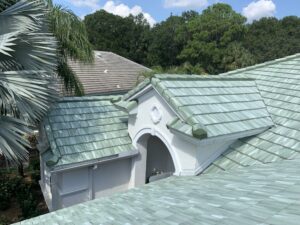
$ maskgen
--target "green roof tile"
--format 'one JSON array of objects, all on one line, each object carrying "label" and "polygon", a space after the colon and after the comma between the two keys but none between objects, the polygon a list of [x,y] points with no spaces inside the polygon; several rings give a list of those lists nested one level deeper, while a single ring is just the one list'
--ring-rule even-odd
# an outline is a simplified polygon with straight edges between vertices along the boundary
[{"label": "green roof tile", "polygon": [[[147,86],[151,84],[170,105],[178,115],[182,121],[188,125],[201,127],[206,135],[192,135],[198,138],[213,137],[257,129],[271,127],[273,122],[266,108],[266,106],[253,79],[245,78],[189,75],[156,75],[150,80],[146,81],[141,85],[124,96],[124,100],[127,100]],[[177,130],[179,124],[177,123],[168,127]],[[190,133],[185,134],[190,135]]]},{"label": "green roof tile", "polygon": [[69,164],[78,163],[91,160],[100,159],[104,157],[114,156],[124,152],[129,152],[133,150],[127,128],[127,124],[128,114],[116,108],[112,102],[120,99],[120,96],[106,96],[102,97],[84,97],[78,98],[74,97],[68,98],[64,98],[54,107],[45,120],[46,133],[50,144],[50,148],[42,156],[50,167],[64,166]]},{"label": "green roof tile", "polygon": [[[274,127],[256,136],[242,139],[237,141],[210,166],[200,177],[172,177],[159,181],[122,193],[77,205],[25,221],[19,224],[162,224],[171,224],[175,225],[184,224],[252,224],[299,224],[300,214],[300,119],[299,107],[300,101],[300,54],[224,74],[227,81],[229,75],[255,78],[259,92],[228,96],[224,95],[219,95],[212,98],[208,96],[177,96],[175,100],[170,97],[170,92],[165,93],[170,104],[175,108],[186,102],[192,101],[194,105],[227,103],[252,102],[262,98],[275,123]],[[171,129],[176,129],[180,132],[191,135],[192,131],[192,125],[187,123],[180,118],[176,118],[167,125]],[[198,76],[191,76],[187,79],[177,76],[167,76],[168,83],[164,85],[183,85],[180,79],[198,81]],[[137,88],[126,95],[125,100],[151,83],[146,81]],[[159,75],[155,81],[156,86],[163,77]],[[237,126],[248,126],[255,127],[256,123],[246,125],[242,123]],[[260,126],[270,121],[257,120]],[[46,151],[44,155],[51,158],[52,152]],[[193,116],[189,122],[198,121]],[[256,120],[256,116],[248,118]]]},{"label": "green roof tile", "polygon": [[229,150],[221,155],[219,159],[213,163],[211,167],[207,169],[206,173],[210,173],[215,171],[233,169],[250,165],[292,159],[300,157],[300,81],[300,54],[296,55],[235,71],[220,75],[223,77],[247,77],[255,80],[259,91],[275,124],[274,127],[259,135],[239,141],[231,146]]},{"label": "green roof tile", "polygon": [[191,224],[228,224],[232,225],[249,224],[299,224],[300,215],[300,159],[293,159],[265,165],[261,164],[257,166],[247,167],[229,172],[210,173],[196,177],[172,177],[121,193],[80,204],[24,221],[20,224],[28,225],[33,224],[101,224],[168,224],[172,225]]}]

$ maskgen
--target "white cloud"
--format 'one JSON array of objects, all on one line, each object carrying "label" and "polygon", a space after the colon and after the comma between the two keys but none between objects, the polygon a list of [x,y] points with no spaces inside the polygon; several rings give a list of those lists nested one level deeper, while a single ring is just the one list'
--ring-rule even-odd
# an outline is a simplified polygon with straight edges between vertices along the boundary
[{"label": "white cloud", "polygon": [[142,13],[151,26],[153,26],[156,22],[154,18],[148,13],[144,12],[142,8],[140,6],[136,5],[131,8],[128,6],[122,3],[118,4],[113,1],[107,1],[105,5],[103,7],[104,10],[110,13],[121,16],[122,17],[126,17],[130,15],[131,14],[135,16],[141,13]]},{"label": "white cloud", "polygon": [[247,6],[243,8],[242,14],[247,18],[248,22],[251,22],[255,20],[258,20],[263,17],[273,17],[276,11],[276,6],[272,0],[257,0],[259,1],[254,1],[252,2]]},{"label": "white cloud", "polygon": [[100,8],[99,1],[100,0],[69,0],[70,3],[76,7],[87,7],[93,10],[94,11],[95,11]]},{"label": "white cloud", "polygon": [[200,8],[204,7],[208,5],[208,1],[206,0],[165,0],[165,7],[168,8]]}]

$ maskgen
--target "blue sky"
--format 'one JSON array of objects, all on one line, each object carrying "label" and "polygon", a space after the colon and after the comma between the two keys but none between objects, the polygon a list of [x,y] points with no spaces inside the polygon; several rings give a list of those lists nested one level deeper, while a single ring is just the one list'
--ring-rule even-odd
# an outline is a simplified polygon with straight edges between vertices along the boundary
[{"label": "blue sky", "polygon": [[184,11],[192,9],[200,12],[208,6],[217,2],[222,2],[230,4],[236,11],[241,13],[248,18],[248,22],[267,16],[275,16],[279,18],[290,15],[300,16],[300,0],[54,0],[55,3],[65,6],[72,10],[79,16],[83,18],[86,15],[100,9],[104,9],[109,12],[122,16],[127,16],[129,13],[134,14],[143,13],[151,25],[166,19],[171,13],[175,14],[179,14]]}]

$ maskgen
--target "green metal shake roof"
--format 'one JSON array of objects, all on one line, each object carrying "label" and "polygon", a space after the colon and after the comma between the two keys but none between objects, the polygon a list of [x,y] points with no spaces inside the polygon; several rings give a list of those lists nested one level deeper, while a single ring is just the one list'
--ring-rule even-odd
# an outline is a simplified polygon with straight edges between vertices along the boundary
[{"label": "green metal shake roof", "polygon": [[[117,224],[137,225],[144,224],[166,224],[170,225],[193,224],[218,225],[216,224],[235,225],[246,224],[298,225],[300,220],[300,106],[300,54],[252,67],[232,72],[224,75],[243,76],[248,76],[255,79],[260,93],[275,124],[273,128],[253,137],[239,140],[208,169],[206,174],[196,177],[172,177],[121,193],[106,197],[67,208],[19,223],[24,225],[43,224]],[[187,129],[188,124],[181,124],[176,120],[172,122],[178,126],[182,125],[182,130]],[[150,82],[139,85],[146,87]]]},{"label": "green metal shake roof", "polygon": [[50,145],[50,149],[46,149],[42,156],[49,166],[59,166],[99,159],[107,157],[116,157],[122,153],[134,151],[127,129],[127,123],[128,115],[114,106],[111,101],[121,96],[106,96],[104,97],[79,97],[65,98],[56,105],[49,114],[45,120],[44,125],[47,137]]},{"label": "green metal shake roof", "polygon": [[198,177],[172,177],[121,193],[95,200],[57,211],[19,223],[23,225],[50,225],[54,224],[59,225],[101,225],[141,225],[148,224],[177,225],[190,224],[217,225],[221,224],[228,225],[242,225],[264,224],[281,225],[285,224],[292,225],[298,225],[300,220],[300,159],[295,160],[287,160],[275,163],[244,168],[231,172],[226,172],[202,175]]},{"label": "green metal shake roof", "polygon": [[155,90],[162,96],[178,115],[178,118],[168,124],[168,128],[199,138],[214,137],[223,135],[232,134],[259,129],[267,129],[273,125],[272,120],[267,110],[264,102],[256,85],[255,80],[244,78],[209,76],[187,75],[155,75],[151,80],[147,80],[142,83],[136,88],[123,97],[125,101],[129,99],[148,85],[152,85]]},{"label": "green metal shake roof", "polygon": [[275,126],[265,132],[253,137],[240,140],[233,144],[228,151],[222,154],[220,158],[213,163],[207,170],[206,173],[233,169],[246,166],[255,165],[288,159],[292,159],[300,157],[300,54],[291,56],[240,70],[233,71],[223,75],[226,77],[234,77],[245,76],[256,80],[257,86],[271,116],[275,124]]}]

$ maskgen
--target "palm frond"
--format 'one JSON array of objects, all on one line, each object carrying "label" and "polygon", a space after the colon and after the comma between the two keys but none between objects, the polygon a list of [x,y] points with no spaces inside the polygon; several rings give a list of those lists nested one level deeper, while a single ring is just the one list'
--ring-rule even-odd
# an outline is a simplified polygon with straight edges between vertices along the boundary
[{"label": "palm frond", "polygon": [[[1,65],[0,71],[6,71],[11,69],[14,64],[16,68],[20,69],[20,65],[22,65],[21,69],[30,70],[44,70],[51,71],[55,70],[56,64],[56,41],[52,34],[44,32],[46,23],[45,18],[45,13],[48,12],[45,4],[39,1],[21,1],[0,13],[0,67]],[[17,22],[17,26],[13,25]],[[2,24],[4,20],[5,24]]]},{"label": "palm frond", "polygon": [[[52,34],[46,33],[42,33],[38,32],[25,32],[21,33],[17,32],[5,34],[0,36],[0,61],[10,62],[10,64],[22,65],[22,69],[29,70],[42,70],[53,71],[56,69],[57,61],[56,41]],[[1,71],[5,71],[9,68],[3,66]],[[1,41],[1,37],[3,37],[3,41]]]},{"label": "palm frond", "polygon": [[67,91],[69,91],[72,95],[74,91],[74,94],[77,96],[83,96],[84,94],[84,90],[83,86],[78,78],[74,72],[69,66],[66,61],[61,61],[58,66],[58,73],[64,84]]},{"label": "palm frond", "polygon": [[0,154],[5,156],[8,161],[18,163],[20,159],[21,161],[24,160],[28,159],[28,154],[26,149],[23,147],[29,147],[29,143],[25,138],[24,140],[24,135],[29,132],[30,132],[30,130],[22,120],[14,118],[8,117],[0,116]]},{"label": "palm frond", "polygon": [[10,53],[8,53],[14,51],[11,47],[17,44],[14,43],[15,39],[16,40],[15,34],[16,36],[16,32],[11,32],[6,34],[0,35],[0,53],[1,53],[10,57],[12,57]]},{"label": "palm frond", "polygon": [[47,111],[51,102],[55,102],[57,99],[57,95],[54,86],[54,77],[48,76],[46,72],[38,71],[10,71],[8,72],[0,72],[0,110],[16,117],[26,118],[32,123],[41,120],[43,116]]},{"label": "palm frond", "polygon": [[[8,160],[18,163],[22,160],[26,159],[27,155],[26,147],[29,143],[22,137],[31,130],[27,126],[39,123],[53,102],[55,102],[57,95],[54,84],[56,80],[55,71],[57,68],[57,43],[54,37],[47,30],[48,23],[46,16],[48,9],[47,5],[41,1],[30,1],[22,0],[13,5],[4,3],[0,5],[0,93],[0,154],[4,155]],[[5,4],[8,8],[4,9]]]},{"label": "palm frond", "polygon": [[54,6],[49,13],[50,23],[50,31],[55,35],[59,42],[60,53],[65,57],[69,57],[74,60],[78,60],[86,62],[92,62],[94,58],[93,50],[88,38],[87,32],[84,24],[78,16],[77,16],[71,11],[67,9],[60,6]]},{"label": "palm frond", "polygon": [[29,30],[33,31],[34,30],[40,29],[40,27],[44,22],[45,17],[44,16],[47,12],[47,7],[46,9],[45,4],[40,1],[35,1],[19,0],[16,4],[12,5],[0,13],[0,34],[8,33],[17,31],[18,32]]},{"label": "palm frond", "polygon": [[60,6],[53,6],[49,14],[50,24],[50,29],[56,37],[58,41],[59,45],[58,46],[59,50],[58,57],[60,60],[58,70],[58,75],[64,82],[65,89],[70,93],[74,93],[79,96],[84,95],[84,89],[80,81],[76,76],[76,75],[67,64],[67,59],[78,60],[84,62],[93,62],[94,58],[93,50],[88,38],[87,32],[84,24],[73,12],[67,9]]},{"label": "palm frond", "polygon": [[8,8],[13,5],[17,3],[18,0],[1,0],[0,3],[0,13]]}]

